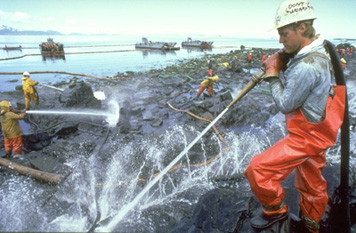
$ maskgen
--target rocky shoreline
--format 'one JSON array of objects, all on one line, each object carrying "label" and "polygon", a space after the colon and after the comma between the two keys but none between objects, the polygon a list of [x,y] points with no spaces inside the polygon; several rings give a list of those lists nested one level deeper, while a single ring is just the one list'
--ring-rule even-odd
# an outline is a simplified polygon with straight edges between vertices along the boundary
[{"label": "rocky shoreline", "polygon": [[[262,65],[260,60],[264,54],[272,54],[277,50],[257,49],[237,50],[224,54],[213,54],[200,59],[185,60],[166,68],[136,73],[119,73],[110,80],[93,80],[79,81],[74,77],[68,82],[57,83],[53,85],[65,91],[54,91],[42,86],[38,88],[40,105],[32,110],[57,110],[70,109],[74,111],[111,111],[111,100],[120,105],[120,118],[116,125],[108,127],[106,117],[98,117],[88,116],[85,120],[79,116],[71,115],[27,115],[25,120],[27,129],[24,138],[25,155],[23,160],[11,160],[23,165],[51,173],[61,174],[66,178],[71,175],[73,168],[68,164],[79,153],[89,158],[93,153],[100,157],[98,166],[106,167],[114,151],[119,150],[115,145],[136,144],[146,138],[157,138],[175,126],[191,127],[200,133],[209,123],[193,117],[186,112],[193,113],[205,119],[211,120],[223,111],[237,93],[247,84],[251,77]],[[185,210],[186,215],[179,218],[175,217],[169,224],[163,225],[161,229],[155,228],[155,232],[232,232],[236,229],[240,232],[250,232],[248,218],[260,205],[251,196],[248,187],[244,186],[244,176],[237,176],[232,178],[224,177],[220,180],[215,180],[217,188],[204,193],[195,204]],[[224,117],[214,125],[223,139],[226,132],[269,124],[270,116],[278,116],[278,112],[269,93],[268,85],[262,83],[249,92],[247,96],[234,105]],[[220,77],[214,90],[214,96],[210,97],[206,92],[199,99],[194,99],[201,82],[207,75],[207,59],[213,62],[214,73]],[[2,93],[2,99],[11,101],[17,109],[24,109],[23,93],[20,86],[14,91]],[[333,188],[337,186],[339,176],[338,167],[326,167],[324,172],[329,184],[328,190],[331,196]],[[286,190],[292,211],[297,212],[297,194],[293,187],[293,177],[286,180]],[[224,141],[220,142],[211,141],[211,135],[217,131],[210,130],[204,137],[205,142],[214,146],[205,149],[207,155],[218,155],[221,142],[225,147]],[[356,83],[356,59],[350,55],[345,73],[346,80]],[[191,164],[201,163],[201,148],[193,147],[189,155]],[[4,181],[11,178],[13,173],[0,168],[0,180]],[[269,135],[271,143],[283,137],[284,132],[276,131],[273,135]],[[173,154],[165,157],[163,163],[167,165],[182,148],[178,148]],[[105,100],[97,100],[94,95],[95,91],[105,93]],[[52,187],[38,185],[49,193],[56,192]],[[236,66],[227,65],[233,56],[237,56]],[[151,169],[141,175],[148,180],[152,174]],[[253,60],[251,64],[246,61],[249,53],[253,53]],[[194,134],[187,131],[187,138],[194,138]],[[351,124],[355,125],[356,119],[351,118]],[[1,143],[0,150],[5,153]],[[64,179],[62,185],[69,181]],[[55,215],[60,215],[60,209]],[[4,140],[1,134],[0,140]],[[45,194],[41,198],[47,198]],[[93,220],[93,226],[97,223]]]}]

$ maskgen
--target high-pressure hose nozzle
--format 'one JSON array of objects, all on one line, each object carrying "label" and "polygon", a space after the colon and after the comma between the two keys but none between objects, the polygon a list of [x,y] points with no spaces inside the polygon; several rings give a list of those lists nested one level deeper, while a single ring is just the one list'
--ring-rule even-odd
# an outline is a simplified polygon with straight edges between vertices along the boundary
[{"label": "high-pressure hose nozzle", "polygon": [[257,71],[251,78],[251,79],[247,85],[245,87],[235,98],[227,107],[228,108],[230,108],[239,100],[251,90],[255,86],[263,81],[263,76],[264,78],[265,70],[263,66],[262,68]]},{"label": "high-pressure hose nozzle", "polygon": [[255,75],[252,76],[251,81],[255,82],[256,83],[261,83],[263,80],[263,78],[265,74],[265,68],[263,67],[257,71]]}]

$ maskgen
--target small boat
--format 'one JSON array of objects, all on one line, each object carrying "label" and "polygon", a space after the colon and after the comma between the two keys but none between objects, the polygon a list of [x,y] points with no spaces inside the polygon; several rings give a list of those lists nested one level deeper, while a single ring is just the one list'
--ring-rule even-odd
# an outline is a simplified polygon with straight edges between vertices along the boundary
[{"label": "small boat", "polygon": [[211,41],[192,40],[191,36],[190,38],[189,36],[186,41],[184,41],[181,43],[182,47],[197,47],[203,49],[208,49],[212,48],[212,46],[213,42]]},{"label": "small boat", "polygon": [[2,49],[5,50],[22,50],[22,49],[21,45],[17,46],[14,47],[5,45],[6,46]]},{"label": "small boat", "polygon": [[168,50],[177,50],[181,49],[179,47],[175,47],[176,43],[177,42],[156,42],[148,41],[148,39],[144,37],[143,37],[141,43],[136,43],[135,46],[136,49],[151,49]]},{"label": "small boat", "polygon": [[42,54],[62,54],[64,53],[63,44],[59,43],[60,42],[55,43],[52,38],[48,38],[47,41],[48,42],[43,42],[39,45]]}]

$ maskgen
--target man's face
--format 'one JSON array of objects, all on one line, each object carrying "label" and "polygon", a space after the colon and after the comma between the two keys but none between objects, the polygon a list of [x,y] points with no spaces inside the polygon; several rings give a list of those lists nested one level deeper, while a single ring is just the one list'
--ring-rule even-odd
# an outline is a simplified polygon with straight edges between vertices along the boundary
[{"label": "man's face", "polygon": [[297,53],[302,47],[302,37],[299,28],[296,29],[298,30],[293,30],[292,27],[288,26],[286,26],[278,29],[279,37],[279,43],[282,43],[284,46],[286,52],[289,53]]}]

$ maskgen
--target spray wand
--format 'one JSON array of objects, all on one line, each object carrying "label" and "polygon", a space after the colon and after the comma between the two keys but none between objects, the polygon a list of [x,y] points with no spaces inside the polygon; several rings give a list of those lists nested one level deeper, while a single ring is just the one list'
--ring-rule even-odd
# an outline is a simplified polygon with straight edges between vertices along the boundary
[{"label": "spray wand", "polygon": [[[259,83],[263,80],[263,77],[265,72],[264,68],[262,68],[253,75],[251,79],[245,87],[224,110],[187,146],[175,159],[171,161],[169,165],[162,170],[151,182],[147,184],[143,190],[134,198],[134,200],[124,206],[121,210],[110,222],[107,227],[109,231],[112,231],[114,228],[125,216],[134,206],[136,206],[143,197],[150,189],[154,185],[177,163],[206,132],[226,113],[232,106],[252,89]],[[98,226],[100,222],[95,225]]]}]

